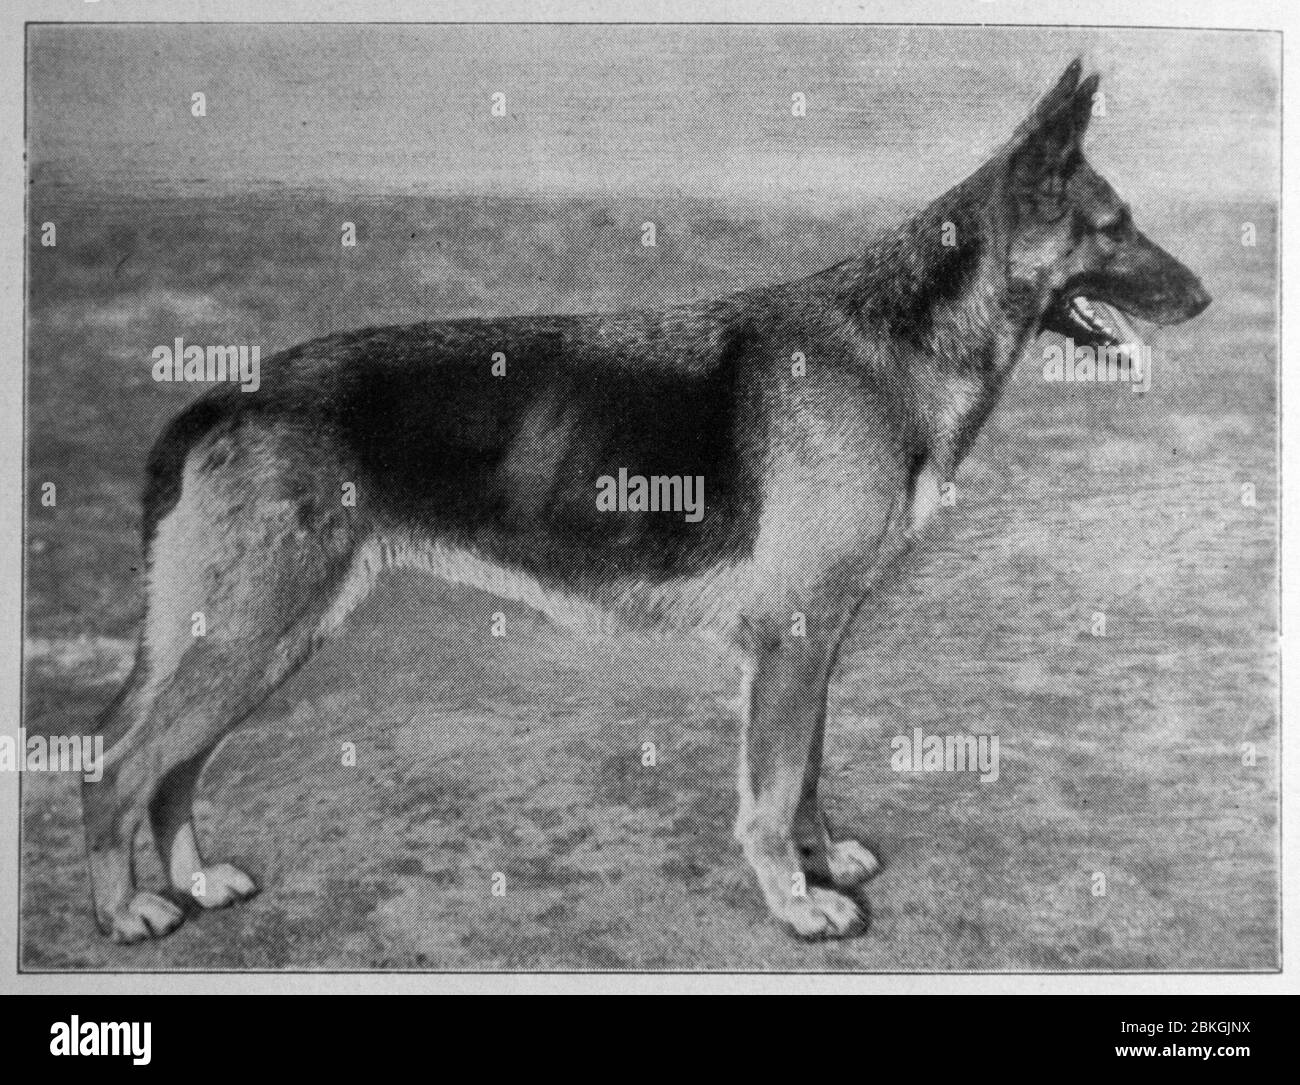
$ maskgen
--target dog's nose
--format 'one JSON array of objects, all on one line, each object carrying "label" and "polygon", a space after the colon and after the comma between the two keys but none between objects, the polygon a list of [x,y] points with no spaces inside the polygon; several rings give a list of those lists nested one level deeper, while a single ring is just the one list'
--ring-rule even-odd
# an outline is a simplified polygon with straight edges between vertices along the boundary
[{"label": "dog's nose", "polygon": [[1197,280],[1189,292],[1188,305],[1188,319],[1196,317],[1208,307],[1212,300],[1211,296],[1201,283]]}]

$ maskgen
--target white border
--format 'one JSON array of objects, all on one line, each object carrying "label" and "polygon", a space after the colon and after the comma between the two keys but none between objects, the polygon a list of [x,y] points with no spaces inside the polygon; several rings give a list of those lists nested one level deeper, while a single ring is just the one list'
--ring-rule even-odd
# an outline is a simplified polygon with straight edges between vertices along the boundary
[{"label": "white border", "polygon": [[[1300,31],[1296,5],[1280,0],[1228,0],[1180,3],[1173,0],[891,0],[826,0],[797,4],[789,0],[513,0],[494,3],[452,0],[435,5],[408,0],[6,0],[0,11],[0,338],[0,644],[0,729],[16,732],[19,685],[21,516],[24,203],[24,24],[29,21],[304,22],[698,22],[989,23],[1076,26],[1186,26]],[[1296,950],[1300,823],[1296,780],[1283,761],[1281,772],[1284,820],[1282,974],[825,975],[597,974],[338,974],[190,973],[21,975],[16,973],[18,920],[16,892],[18,804],[17,773],[0,773],[0,993],[157,993],[574,991],[637,992],[743,990],[794,993],[836,991],[904,993],[1276,993],[1300,991]],[[1284,178],[1295,127],[1297,81],[1286,76],[1297,33],[1283,38]],[[1282,403],[1294,403],[1297,380],[1294,363],[1295,311],[1283,298]],[[1296,504],[1281,509],[1283,586],[1288,587],[1300,527]],[[1295,226],[1284,214],[1281,220],[1283,280],[1298,283]],[[1283,411],[1284,484],[1300,443],[1296,410]],[[1289,704],[1297,652],[1282,638],[1283,705]],[[1282,630],[1297,628],[1297,600],[1283,593]]]}]

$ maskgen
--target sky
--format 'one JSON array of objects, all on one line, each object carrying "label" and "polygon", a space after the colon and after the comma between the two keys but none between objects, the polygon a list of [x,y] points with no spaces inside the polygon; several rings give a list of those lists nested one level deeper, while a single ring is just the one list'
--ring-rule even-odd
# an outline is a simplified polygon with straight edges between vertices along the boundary
[{"label": "sky", "polygon": [[[1233,32],[951,27],[208,25],[32,25],[28,41],[28,149],[33,178],[130,191],[153,185],[215,192],[269,184],[374,191],[633,194],[670,192],[741,200],[835,202],[860,196],[906,199],[956,183],[997,147],[1076,54],[1102,73],[1106,113],[1093,122],[1088,157],[1132,199],[1274,199],[1278,191],[1279,40],[1275,35]],[[191,116],[191,94],[206,95],[207,116]],[[506,94],[506,117],[490,115],[495,92]],[[795,93],[806,95],[807,116],[790,115]]]}]

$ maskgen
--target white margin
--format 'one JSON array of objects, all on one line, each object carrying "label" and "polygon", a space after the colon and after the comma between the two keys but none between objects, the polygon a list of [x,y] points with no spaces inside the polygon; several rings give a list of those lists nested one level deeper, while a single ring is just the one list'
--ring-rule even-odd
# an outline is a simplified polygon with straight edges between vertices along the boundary
[{"label": "white margin", "polygon": [[[869,0],[796,3],[783,0],[448,0],[435,6],[417,0],[6,0],[0,8],[0,314],[0,651],[0,728],[6,735],[18,731],[21,517],[24,200],[24,24],[29,21],[303,22],[699,22],[986,23],[1091,26],[1212,27],[1283,31],[1283,176],[1297,168],[1288,150],[1295,140],[1298,79],[1288,71],[1300,28],[1299,7],[1287,0],[1089,0]],[[344,974],[182,973],[21,975],[17,973],[18,773],[0,773],[0,993],[388,993],[502,991],[615,993],[713,991],[932,993],[1293,993],[1299,991],[1297,892],[1300,887],[1300,794],[1284,759],[1281,772],[1286,852],[1283,856],[1283,972],[1279,974],[826,975],[608,974]],[[1300,450],[1296,403],[1296,313],[1300,305],[1283,299],[1282,405],[1283,495],[1290,498],[1289,468]],[[1293,499],[1281,509],[1283,588],[1293,583],[1300,508]],[[1300,283],[1295,220],[1285,215],[1285,189],[1281,252],[1284,283]],[[1297,636],[1282,640],[1283,706],[1293,703]],[[1300,629],[1297,596],[1283,594],[1282,630]]]}]

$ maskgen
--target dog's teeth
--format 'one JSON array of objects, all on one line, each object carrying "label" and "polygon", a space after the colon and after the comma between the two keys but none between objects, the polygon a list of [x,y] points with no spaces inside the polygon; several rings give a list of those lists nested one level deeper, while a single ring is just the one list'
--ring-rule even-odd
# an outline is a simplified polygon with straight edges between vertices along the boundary
[{"label": "dog's teeth", "polygon": [[[1119,342],[1122,336],[1102,316],[1085,296],[1079,295],[1072,298],[1067,314],[1073,323],[1095,336],[1106,336],[1113,342]],[[1108,312],[1103,306],[1102,312]]]}]

